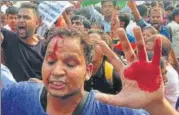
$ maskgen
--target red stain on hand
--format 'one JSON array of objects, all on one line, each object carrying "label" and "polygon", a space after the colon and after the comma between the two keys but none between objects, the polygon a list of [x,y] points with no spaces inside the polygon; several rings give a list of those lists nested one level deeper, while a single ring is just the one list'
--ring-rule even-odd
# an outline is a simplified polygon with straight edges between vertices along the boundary
[{"label": "red stain on hand", "polygon": [[143,90],[144,91],[152,92],[157,90],[159,89],[162,82],[162,78],[160,72],[160,65],[161,47],[161,40],[159,39],[157,39],[155,44],[154,51],[154,55],[152,61],[153,62],[147,62],[146,53],[146,52],[143,46],[138,47],[138,51],[139,60],[135,62],[129,67],[124,70],[124,76],[128,79],[137,81],[139,88]]}]

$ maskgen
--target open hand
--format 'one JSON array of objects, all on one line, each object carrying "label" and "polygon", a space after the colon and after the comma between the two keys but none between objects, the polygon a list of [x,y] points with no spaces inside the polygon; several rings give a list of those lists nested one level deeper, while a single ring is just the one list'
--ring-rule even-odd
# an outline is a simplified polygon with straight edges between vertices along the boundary
[{"label": "open hand", "polygon": [[130,45],[126,35],[123,29],[119,29],[118,32],[119,38],[124,50],[125,55],[128,63],[127,65],[124,65],[119,59],[117,63],[115,63],[119,66],[112,65],[118,67],[117,70],[120,70],[120,75],[123,85],[122,91],[120,92],[116,95],[110,95],[99,93],[96,94],[96,98],[106,103],[119,106],[125,106],[135,108],[142,108],[151,104],[152,103],[158,102],[162,101],[164,97],[163,94],[163,84],[161,75],[160,70],[161,45],[161,36],[159,35],[156,36],[156,40],[154,48],[154,54],[153,58],[151,62],[149,62],[147,57],[143,38],[142,35],[141,29],[137,26],[134,30],[134,35],[135,35],[138,52],[138,55],[136,56]]}]

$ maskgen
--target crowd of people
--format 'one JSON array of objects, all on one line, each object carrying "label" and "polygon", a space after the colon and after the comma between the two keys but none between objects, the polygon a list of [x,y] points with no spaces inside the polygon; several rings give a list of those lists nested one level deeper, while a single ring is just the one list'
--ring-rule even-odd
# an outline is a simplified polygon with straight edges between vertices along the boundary
[{"label": "crowd of people", "polygon": [[73,2],[69,1],[73,6],[66,9],[58,18],[48,30],[42,32],[43,20],[38,8],[40,2],[31,1],[22,3],[18,8],[15,2],[4,1],[0,2],[0,20],[1,60],[1,109],[2,115],[96,115],[179,115],[179,47],[179,5],[176,5],[171,2],[157,2],[145,3],[138,5],[135,1],[131,0],[126,2],[126,7],[119,8],[117,0],[102,0],[100,7],[93,4],[81,8],[82,1]]}]

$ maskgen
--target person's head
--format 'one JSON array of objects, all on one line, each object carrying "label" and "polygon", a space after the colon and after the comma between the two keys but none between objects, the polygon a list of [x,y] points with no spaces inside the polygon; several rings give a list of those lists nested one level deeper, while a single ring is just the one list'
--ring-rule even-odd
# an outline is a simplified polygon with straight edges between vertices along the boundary
[{"label": "person's head", "polygon": [[108,17],[113,15],[112,14],[114,10],[116,5],[116,1],[114,0],[108,1],[104,0],[106,1],[101,1],[101,2],[102,9],[104,16]]},{"label": "person's head", "polygon": [[[105,61],[105,57],[101,49],[98,45],[94,44],[95,52],[95,53],[92,59],[93,69],[93,75],[95,75],[101,66],[101,65],[103,61],[104,59]],[[100,39],[105,41],[109,47],[111,46],[111,42],[109,36],[106,34],[101,30],[89,30],[88,35],[89,33],[89,40],[96,39]]]},{"label": "person's head", "polygon": [[29,2],[25,2],[27,3],[24,3],[20,6],[17,17],[17,33],[19,34],[20,38],[25,39],[25,40],[31,38],[33,38],[31,37],[35,34],[36,30],[38,27],[40,23],[40,15],[36,6],[36,5],[33,4]]},{"label": "person's head", "polygon": [[87,20],[84,16],[78,15],[76,15],[72,17],[71,20],[72,26],[80,30],[87,30],[91,28],[91,24],[89,20]]},{"label": "person's head", "polygon": [[126,28],[128,25],[130,21],[130,15],[128,13],[124,13],[122,11],[119,15],[120,25],[120,27],[126,29]]},{"label": "person's head", "polygon": [[148,9],[146,5],[138,5],[137,7],[140,14],[142,18],[147,18],[148,16]]},{"label": "person's head", "polygon": [[5,13],[1,11],[0,12],[1,23],[3,27],[4,26],[7,24],[7,17]]},{"label": "person's head", "polygon": [[152,37],[154,35],[158,33],[156,29],[152,26],[147,26],[145,27],[144,27],[142,31],[143,35],[144,41],[146,41]]},{"label": "person's head", "polygon": [[157,29],[158,30],[160,30],[162,24],[163,18],[163,10],[161,8],[155,7],[153,8],[151,8],[149,12],[149,17],[151,25]]},{"label": "person's head", "polygon": [[7,19],[7,23],[12,30],[12,31],[16,31],[17,21],[18,8],[17,8],[13,6],[9,7],[8,8],[6,11]]},{"label": "person's head", "polygon": [[50,35],[49,36],[47,40],[47,46],[46,53],[42,67],[42,76],[44,84],[48,91],[51,96],[56,97],[63,99],[80,94],[84,91],[84,81],[90,79],[93,67],[92,63],[91,62],[93,55],[93,48],[88,41],[88,34],[84,33],[79,30],[68,28],[67,29],[63,28],[64,29],[58,29]]},{"label": "person's head", "polygon": [[179,24],[179,8],[175,9],[174,9],[172,13],[172,20],[173,20]]},{"label": "person's head", "polygon": [[[162,40],[162,57],[164,57],[167,61],[167,63],[170,63],[177,71],[178,66],[178,62],[176,58],[176,56],[172,47],[171,44],[170,40],[165,37],[166,36],[160,35]],[[153,51],[154,43],[155,39],[156,39],[155,35],[146,41],[146,50],[148,51],[146,52],[151,52]],[[147,47],[151,47],[149,48],[147,48]]]},{"label": "person's head", "polygon": [[166,7],[165,10],[165,16],[167,16],[171,14],[175,8],[173,5],[170,5]]},{"label": "person's head", "polygon": [[176,8],[179,8],[179,4],[178,5],[177,3]]},{"label": "person's head", "polygon": [[154,1],[151,3],[151,7],[158,7],[163,8],[164,6],[162,2]]}]

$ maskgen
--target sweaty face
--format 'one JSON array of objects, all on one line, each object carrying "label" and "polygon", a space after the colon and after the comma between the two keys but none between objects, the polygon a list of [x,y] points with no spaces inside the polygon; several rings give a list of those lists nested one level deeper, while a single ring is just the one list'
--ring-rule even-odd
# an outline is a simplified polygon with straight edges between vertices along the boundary
[{"label": "sweaty face", "polygon": [[7,22],[10,27],[13,31],[16,31],[17,21],[17,15],[15,13],[14,15],[10,14],[7,16]]},{"label": "sweaty face", "polygon": [[[96,74],[96,73],[99,69],[101,66],[104,55],[103,54],[100,47],[97,45],[95,45],[95,55],[94,55],[92,60],[93,68],[93,75]],[[89,35],[89,38],[90,40],[95,39],[101,39],[100,35],[96,34],[97,33],[93,33]]]},{"label": "sweaty face", "polygon": [[103,13],[105,16],[112,16],[112,15],[114,8],[113,3],[110,1],[105,1],[102,7]]},{"label": "sweaty face", "polygon": [[55,97],[64,98],[65,98],[72,95],[72,96],[84,90],[84,83],[85,79],[91,75],[90,73],[93,67],[89,64],[87,67],[86,64],[84,54],[81,46],[79,38],[71,38],[67,37],[63,38],[57,36],[53,38],[49,44],[47,49],[45,58],[43,63],[42,70],[43,81],[50,95]]},{"label": "sweaty face", "polygon": [[163,19],[162,12],[161,10],[151,10],[150,15],[150,22],[152,26],[154,26],[158,31],[160,29],[162,22]]},{"label": "sweaty face", "polygon": [[28,37],[34,36],[32,35],[36,32],[35,31],[39,24],[37,17],[32,9],[25,8],[21,8],[18,13],[17,28],[17,33],[19,34],[20,38],[25,39],[30,38]]}]

